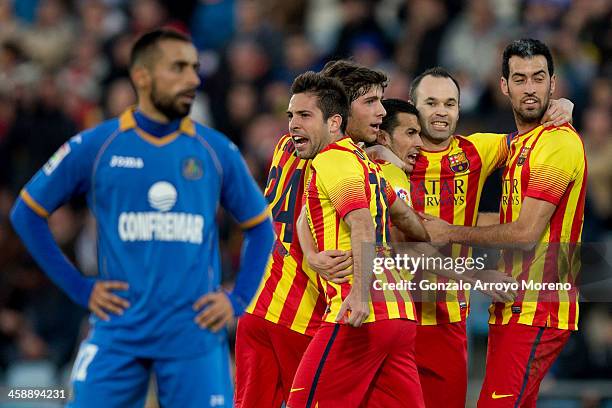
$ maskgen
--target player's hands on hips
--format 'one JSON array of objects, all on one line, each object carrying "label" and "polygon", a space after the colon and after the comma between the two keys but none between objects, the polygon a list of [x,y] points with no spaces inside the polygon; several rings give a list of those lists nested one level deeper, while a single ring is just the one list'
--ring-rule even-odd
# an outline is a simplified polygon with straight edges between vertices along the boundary
[{"label": "player's hands on hips", "polygon": [[574,104],[570,100],[563,98],[557,100],[553,99],[550,102],[549,106],[542,119],[541,122],[544,127],[553,126],[559,126],[565,123],[571,123]]},{"label": "player's hands on hips", "polygon": [[106,321],[110,320],[108,312],[118,315],[122,315],[124,310],[130,306],[128,301],[116,295],[111,291],[116,290],[128,290],[129,286],[127,282],[119,281],[97,281],[94,286],[89,299],[88,306],[91,311],[99,318]]},{"label": "player's hands on hips", "polygon": [[330,250],[327,250],[312,254],[307,257],[307,261],[310,267],[325,280],[338,284],[341,284],[349,281],[348,276],[352,274],[352,267],[353,263],[352,256],[352,251]]},{"label": "player's hands on hips", "polygon": [[335,321],[339,322],[343,321],[353,327],[360,327],[364,321],[369,317],[369,304],[367,300],[364,300],[364,295],[355,290],[353,287],[348,295],[343,302],[337,315]]},{"label": "player's hands on hips", "polygon": [[217,332],[231,322],[234,317],[234,311],[228,295],[223,291],[216,291],[218,292],[209,293],[202,296],[193,304],[193,310],[198,311],[202,310],[194,319],[195,323],[203,329],[208,329],[213,332]]},{"label": "player's hands on hips", "polygon": [[422,218],[424,222],[423,224],[429,235],[432,243],[436,243],[443,244],[448,243],[448,232],[451,225],[447,222],[437,217],[428,214],[422,213],[417,214]]},{"label": "player's hands on hips", "polygon": [[[512,277],[500,271],[494,270],[488,270],[484,269],[477,272],[474,276],[475,279],[487,283],[517,283],[517,281]],[[517,295],[516,291],[512,289],[505,291],[501,288],[493,288],[479,291],[490,297],[491,297],[493,302],[513,302]]]}]

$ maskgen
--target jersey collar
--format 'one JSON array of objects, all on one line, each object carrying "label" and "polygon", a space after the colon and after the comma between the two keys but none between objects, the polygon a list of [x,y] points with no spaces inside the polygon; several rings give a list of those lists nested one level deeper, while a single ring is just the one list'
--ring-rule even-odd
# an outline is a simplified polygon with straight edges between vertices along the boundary
[{"label": "jersey collar", "polygon": [[[126,131],[130,129],[136,129],[137,127],[136,121],[134,117],[135,106],[131,106],[119,116],[119,123],[121,131]],[[187,135],[192,137],[195,136],[195,127],[193,121],[187,116],[182,119],[179,128],[179,132]]]}]

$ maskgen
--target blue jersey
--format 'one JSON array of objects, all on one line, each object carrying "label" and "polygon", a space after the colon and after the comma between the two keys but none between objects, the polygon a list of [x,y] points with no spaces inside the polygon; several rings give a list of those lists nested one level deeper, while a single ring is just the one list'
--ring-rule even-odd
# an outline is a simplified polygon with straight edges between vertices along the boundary
[{"label": "blue jersey", "polygon": [[267,217],[267,205],[260,190],[252,178],[236,146],[220,133],[184,118],[177,132],[158,139],[138,128],[131,109],[119,117],[77,135],[61,147],[24,188],[21,198],[40,215],[47,215],[77,194],[86,194],[89,207],[97,221],[99,279],[129,282],[129,290],[117,293],[129,301],[130,305],[121,316],[112,315],[108,322],[92,316],[93,330],[90,336],[92,342],[142,357],[163,358],[195,355],[222,341],[225,333],[214,334],[197,326],[192,305],[203,294],[217,290],[220,284],[220,260],[216,216],[219,203],[244,227],[255,226]]}]

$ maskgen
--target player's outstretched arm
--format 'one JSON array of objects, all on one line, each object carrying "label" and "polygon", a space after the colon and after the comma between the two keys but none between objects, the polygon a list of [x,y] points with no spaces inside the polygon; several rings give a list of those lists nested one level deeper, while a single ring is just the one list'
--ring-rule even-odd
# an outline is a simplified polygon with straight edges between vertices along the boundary
[{"label": "player's outstretched arm", "polygon": [[20,197],[16,202],[11,212],[11,221],[15,230],[34,259],[50,278],[56,284],[74,301],[81,306],[86,307],[103,320],[109,320],[108,313],[122,314],[124,309],[129,307],[129,303],[124,299],[112,293],[112,290],[127,290],[127,283],[114,281],[97,281],[83,276],[67,258],[63,253],[53,238],[46,219],[33,211]]},{"label": "player's outstretched arm", "polygon": [[402,160],[394,153],[387,147],[382,145],[374,145],[365,149],[368,156],[372,161],[384,161],[392,164],[399,168],[404,172],[408,172],[406,163]]},{"label": "player's outstretched arm", "polygon": [[476,225],[479,227],[495,225],[499,225],[499,217],[500,217],[498,213],[486,212],[479,212],[477,216],[477,221]]},{"label": "player's outstretched arm", "polygon": [[312,269],[325,280],[330,281],[334,283],[341,284],[349,281],[348,276],[352,274],[352,265],[353,263],[351,251],[333,250],[327,250],[319,252],[317,248],[308,225],[305,206],[301,212],[297,222],[297,232],[300,245],[310,267]]},{"label": "player's outstretched arm", "polygon": [[468,227],[451,225],[435,217],[423,214],[422,216],[425,220],[425,226],[432,238],[433,242],[445,243],[450,242],[486,246],[519,248],[527,250],[532,248],[539,240],[555,210],[556,206],[550,202],[530,197],[525,197],[518,219],[510,223],[481,227]]},{"label": "player's outstretched arm", "polygon": [[393,202],[390,208],[390,215],[392,223],[396,226],[403,232],[406,239],[408,240],[421,242],[430,241],[429,235],[420,218],[403,200],[398,199]]}]

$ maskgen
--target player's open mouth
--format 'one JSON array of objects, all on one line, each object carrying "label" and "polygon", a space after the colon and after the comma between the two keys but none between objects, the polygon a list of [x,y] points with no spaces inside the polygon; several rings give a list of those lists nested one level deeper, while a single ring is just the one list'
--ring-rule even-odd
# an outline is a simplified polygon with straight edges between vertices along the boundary
[{"label": "player's open mouth", "polygon": [[295,135],[296,136],[292,136],[293,141],[296,148],[297,149],[303,148],[306,144],[307,144],[308,140],[306,137]]},{"label": "player's open mouth", "polygon": [[448,123],[444,121],[435,121],[431,122],[432,126],[434,129],[435,130],[443,131],[447,129],[448,127]]},{"label": "player's open mouth", "polygon": [[380,123],[375,123],[377,124],[371,124],[370,127],[374,129],[377,133],[380,129]]},{"label": "player's open mouth", "polygon": [[406,163],[413,165],[415,165],[419,153],[410,153],[412,154],[408,154],[405,158]]},{"label": "player's open mouth", "polygon": [[533,106],[539,103],[539,99],[531,97],[527,97],[529,98],[524,98],[522,101],[522,103],[528,106]]}]

